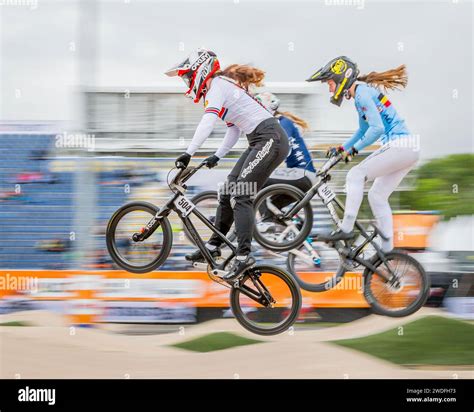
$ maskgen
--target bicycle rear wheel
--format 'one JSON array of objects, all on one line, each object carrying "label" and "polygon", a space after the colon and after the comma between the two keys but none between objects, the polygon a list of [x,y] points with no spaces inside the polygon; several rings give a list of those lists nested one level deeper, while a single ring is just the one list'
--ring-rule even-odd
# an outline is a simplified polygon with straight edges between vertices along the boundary
[{"label": "bicycle rear wheel", "polygon": [[239,287],[233,287],[230,294],[230,299],[232,311],[237,321],[246,329],[256,334],[263,335],[274,335],[286,331],[297,319],[301,306],[302,299],[300,290],[292,276],[285,271],[277,267],[268,265],[263,265],[250,268],[241,281]]},{"label": "bicycle rear wheel", "polygon": [[387,263],[397,278],[388,281],[380,275],[366,269],[364,273],[364,293],[365,297],[372,307],[374,312],[381,315],[393,317],[400,317],[407,316],[415,312],[423,306],[428,298],[430,287],[429,278],[420,263],[412,257],[406,254],[398,252],[391,252],[386,254],[387,264],[383,262],[379,259],[374,265],[379,272],[389,275]]},{"label": "bicycle rear wheel", "polygon": [[109,221],[106,232],[106,238],[107,248],[112,259],[117,265],[126,270],[133,273],[146,273],[151,271],[162,265],[168,256],[171,249],[173,240],[171,227],[167,217],[162,217],[159,222],[159,225],[149,237],[142,241],[135,241],[134,236],[142,231],[150,222],[160,209],[148,202],[133,202],[125,205],[116,211]]}]

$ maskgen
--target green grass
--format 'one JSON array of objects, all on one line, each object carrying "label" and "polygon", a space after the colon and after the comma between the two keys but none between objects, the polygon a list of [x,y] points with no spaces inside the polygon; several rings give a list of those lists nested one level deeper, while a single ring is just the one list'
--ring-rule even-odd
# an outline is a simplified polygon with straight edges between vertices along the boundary
[{"label": "green grass", "polygon": [[219,332],[210,334],[188,341],[172,345],[171,346],[187,350],[198,352],[208,352],[226,349],[234,347],[258,343],[262,343],[262,341],[247,338],[236,335],[232,333],[224,332]]},{"label": "green grass", "polygon": [[27,322],[21,321],[9,321],[11,322],[6,322],[0,323],[0,326],[14,326],[18,327],[23,326],[29,326],[31,325]]},{"label": "green grass", "polygon": [[399,329],[397,328],[381,333],[361,338],[333,341],[336,344],[361,351],[398,364],[407,365],[474,365],[474,325],[467,322],[436,316],[428,316],[407,324],[403,325],[403,335],[399,335]]}]

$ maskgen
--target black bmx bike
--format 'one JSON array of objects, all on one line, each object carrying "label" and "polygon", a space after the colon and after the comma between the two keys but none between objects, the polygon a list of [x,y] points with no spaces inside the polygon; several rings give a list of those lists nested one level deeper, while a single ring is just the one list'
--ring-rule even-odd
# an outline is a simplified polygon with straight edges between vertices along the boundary
[{"label": "black bmx bike", "polygon": [[[124,205],[113,214],[107,226],[106,235],[107,248],[114,262],[120,267],[130,272],[142,274],[155,270],[165,262],[171,251],[173,240],[173,233],[167,216],[173,211],[177,214],[195,244],[201,251],[207,263],[207,273],[210,279],[230,289],[230,305],[233,315],[242,326],[251,332],[262,335],[272,335],[281,333],[290,328],[297,318],[301,307],[301,293],[297,283],[291,274],[278,267],[270,265],[255,265],[250,268],[238,279],[227,282],[221,277],[232,260],[235,256],[236,248],[227,238],[214,227],[213,223],[206,218],[185,195],[187,188],[185,182],[207,163],[203,162],[196,167],[180,168],[172,180],[168,185],[173,194],[161,209],[148,202],[132,202]],[[232,252],[224,259],[213,258],[191,220],[191,216],[198,219],[213,233],[217,234]]]},{"label": "black bmx bike", "polygon": [[[313,238],[308,236],[301,246],[295,248],[288,251],[288,253],[266,249],[266,253],[278,259],[285,259],[287,270],[292,274],[300,272],[323,272],[334,271],[339,267],[340,259],[337,251],[332,248],[328,245],[322,242],[314,242]],[[190,199],[210,221],[214,223],[216,216],[216,212],[219,202],[219,196],[217,190],[206,190],[198,193]],[[212,234],[205,226],[197,222],[199,230],[203,238],[209,239]],[[231,243],[236,243],[237,237],[234,224],[227,234],[227,238]],[[260,222],[257,226],[257,231],[266,230],[271,231],[273,225],[266,222]],[[185,227],[183,227],[183,232],[189,241],[193,243],[193,238]]]},{"label": "black bmx bike", "polygon": [[[309,239],[313,246],[320,242],[325,242],[336,251],[339,256],[337,270],[331,271],[333,275],[322,280],[320,276],[315,276],[313,280],[302,277],[298,270],[292,270],[293,275],[302,289],[313,292],[323,292],[335,287],[340,283],[347,272],[363,268],[363,294],[374,312],[385,316],[398,317],[410,315],[423,306],[429,294],[430,284],[429,279],[422,265],[411,256],[400,251],[383,252],[375,240],[377,236],[384,237],[378,228],[371,223],[371,229],[364,229],[360,221],[356,221],[355,226],[358,237],[347,241],[327,241],[323,235],[311,235],[313,224],[313,213],[310,201],[317,195],[328,210],[334,224],[339,227],[341,223],[339,216],[345,211],[343,206],[327,183],[331,178],[329,171],[343,159],[340,154],[330,158],[317,172],[317,179],[312,188],[306,193],[288,184],[278,184],[267,187],[258,193],[254,203],[256,221],[254,238],[262,246],[272,251],[281,252],[304,248]],[[303,265],[309,273],[314,263],[309,255]],[[374,253],[369,259],[365,258],[364,251],[369,245]]]}]

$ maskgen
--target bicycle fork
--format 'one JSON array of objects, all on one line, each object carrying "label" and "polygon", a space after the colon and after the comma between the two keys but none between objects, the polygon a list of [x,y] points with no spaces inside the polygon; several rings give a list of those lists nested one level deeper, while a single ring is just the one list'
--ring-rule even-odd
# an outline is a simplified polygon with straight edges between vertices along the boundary
[{"label": "bicycle fork", "polygon": [[[370,236],[364,235],[364,231],[360,230],[366,240],[353,249],[348,242],[336,242],[332,245],[344,259],[348,259],[356,262],[362,265],[374,273],[378,275],[391,285],[395,286],[399,284],[399,280],[396,274],[390,266],[384,254],[377,244],[373,243],[372,242],[379,233],[376,229]],[[372,243],[376,251],[376,253],[386,268],[388,273],[379,271],[371,262],[358,256],[369,243]],[[355,224],[359,227],[359,223]]]},{"label": "bicycle fork", "polygon": [[150,220],[145,226],[140,229],[140,232],[135,232],[132,236],[132,240],[135,242],[141,242],[149,238],[155,231],[159,226],[162,218],[168,216],[171,210],[167,205],[158,211]]}]

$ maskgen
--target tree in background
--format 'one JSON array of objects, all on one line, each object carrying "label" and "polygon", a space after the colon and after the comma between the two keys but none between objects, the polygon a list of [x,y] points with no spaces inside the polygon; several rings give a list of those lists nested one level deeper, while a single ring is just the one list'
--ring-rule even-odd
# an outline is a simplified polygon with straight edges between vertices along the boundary
[{"label": "tree in background", "polygon": [[461,215],[474,215],[474,154],[456,154],[430,161],[419,168],[416,172],[416,179],[413,191],[401,193],[401,203],[407,206],[412,210],[434,210],[438,211],[447,219]]}]

